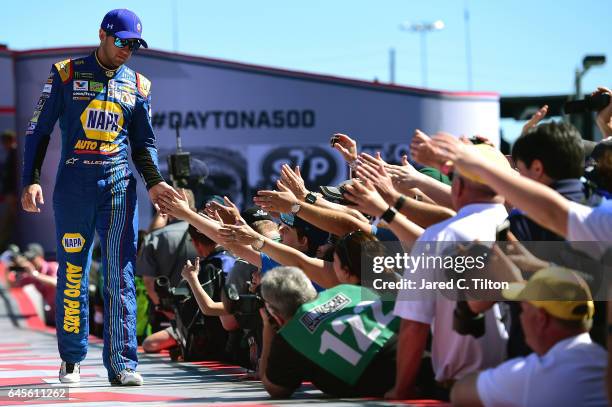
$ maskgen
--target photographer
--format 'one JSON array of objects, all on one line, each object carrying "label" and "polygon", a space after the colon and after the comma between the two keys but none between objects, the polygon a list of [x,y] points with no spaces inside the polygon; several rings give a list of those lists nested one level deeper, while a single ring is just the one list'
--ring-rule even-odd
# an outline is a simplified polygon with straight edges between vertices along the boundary
[{"label": "photographer", "polygon": [[14,287],[21,287],[32,283],[42,295],[45,321],[46,325],[51,326],[55,326],[55,315],[56,305],[55,301],[57,282],[57,277],[58,263],[53,261],[46,261],[44,258],[44,250],[40,244],[34,243],[30,243],[24,253],[14,255],[11,263],[9,267],[9,280]]},{"label": "photographer", "polygon": [[[181,274],[190,287],[202,313],[208,316],[219,316],[224,328],[228,333],[227,354],[232,362],[247,367],[252,368],[256,366],[261,342],[261,320],[256,306],[258,296],[254,294],[257,289],[259,278],[258,268],[241,259],[237,259],[227,276],[225,280],[226,286],[222,293],[221,301],[216,301],[202,288],[197,279],[198,264],[193,264],[188,261]],[[237,216],[242,219],[257,232],[272,239],[279,239],[278,228],[268,213],[257,207],[253,207],[246,209],[240,213],[233,211],[226,211],[231,207],[224,207],[212,201],[210,210],[217,211],[230,221],[232,216]]]},{"label": "photographer", "polygon": [[[194,226],[189,226],[187,232],[198,255],[195,268],[188,259],[181,274],[185,275],[185,269],[190,269],[195,277],[194,294],[199,304],[199,292],[204,290],[201,283],[209,293],[205,294],[210,298],[220,299],[226,275],[233,266],[236,259],[216,243],[200,232]],[[198,309],[196,302],[189,298],[178,302],[176,298],[181,296],[174,289],[171,294],[166,279],[163,284],[159,279],[156,283],[158,286],[157,293],[160,298],[160,304],[164,311],[176,311],[173,326],[153,334],[146,338],[142,345],[145,352],[156,352],[176,346],[181,336],[184,341],[181,345],[185,346],[188,339],[184,335],[190,335],[197,324],[196,320]],[[229,318],[222,318],[221,323],[218,319],[214,318],[205,321],[203,334],[209,342],[216,344],[224,342],[225,338],[219,338],[219,334],[223,335],[220,323],[227,329],[234,329],[235,323]],[[206,352],[214,352],[218,350],[216,345],[206,350]],[[165,287],[168,292],[162,295],[159,285]],[[219,314],[204,312],[205,316],[218,316]],[[177,284],[178,289],[185,288],[181,284]],[[184,332],[177,332],[177,327],[184,330]],[[194,282],[188,279],[188,283]],[[166,299],[166,295],[171,298]]]},{"label": "photographer", "polygon": [[592,194],[588,203],[600,204],[602,199],[612,199],[612,137],[600,142],[595,145],[590,157],[591,161],[584,176],[588,179],[588,184],[591,189]]},{"label": "photographer", "polygon": [[[165,226],[155,230],[145,236],[137,258],[136,269],[136,274],[142,277],[151,305],[149,316],[153,332],[158,332],[170,326],[169,318],[173,317],[170,313],[161,311],[159,307],[159,298],[155,290],[155,280],[162,275],[168,277],[171,286],[175,287],[180,281],[180,270],[187,259],[194,258],[197,254],[187,229],[189,223],[168,217],[169,223]],[[184,189],[188,204],[191,208],[195,207],[194,195],[192,191]],[[157,350],[150,348],[144,348],[148,352],[157,352]]]}]

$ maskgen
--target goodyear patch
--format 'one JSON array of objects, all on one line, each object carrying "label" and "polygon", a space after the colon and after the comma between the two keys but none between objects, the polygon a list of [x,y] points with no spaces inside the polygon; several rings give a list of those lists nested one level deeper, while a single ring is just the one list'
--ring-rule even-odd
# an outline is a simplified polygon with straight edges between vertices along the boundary
[{"label": "goodyear patch", "polygon": [[114,141],[115,139],[123,129],[124,120],[122,108],[119,104],[114,102],[94,99],[88,105],[81,115],[80,118],[85,135],[89,139],[110,142]]},{"label": "goodyear patch", "polygon": [[151,81],[147,79],[144,75],[137,73],[136,76],[137,87],[139,92],[142,96],[146,98],[149,95],[151,86]]},{"label": "goodyear patch", "polygon": [[62,238],[62,244],[66,252],[71,253],[77,253],[81,251],[85,243],[85,240],[80,233],[65,233]]},{"label": "goodyear patch", "polygon": [[65,83],[72,79],[73,73],[72,61],[70,59],[66,59],[66,60],[58,62],[54,64],[60,75],[62,82]]}]

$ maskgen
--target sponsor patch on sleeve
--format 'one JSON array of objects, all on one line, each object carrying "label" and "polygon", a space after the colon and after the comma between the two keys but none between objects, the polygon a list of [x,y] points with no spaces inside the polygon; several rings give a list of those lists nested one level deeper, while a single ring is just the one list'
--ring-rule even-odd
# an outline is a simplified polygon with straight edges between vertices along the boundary
[{"label": "sponsor patch on sleeve", "polygon": [[137,73],[136,76],[137,87],[140,94],[144,97],[148,97],[148,96],[150,92],[151,85],[151,81],[141,74]]},{"label": "sponsor patch on sleeve", "polygon": [[73,73],[72,61],[70,59],[66,59],[66,60],[55,63],[55,66],[58,71],[60,75],[60,77],[63,83],[65,83],[72,79]]}]

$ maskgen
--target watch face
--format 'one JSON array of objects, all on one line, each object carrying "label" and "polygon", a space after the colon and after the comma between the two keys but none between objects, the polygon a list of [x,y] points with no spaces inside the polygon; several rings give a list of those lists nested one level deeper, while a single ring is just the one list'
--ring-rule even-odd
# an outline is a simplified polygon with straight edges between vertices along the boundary
[{"label": "watch face", "polygon": [[305,199],[307,203],[314,204],[316,202],[317,196],[311,193],[307,194]]},{"label": "watch face", "polygon": [[293,204],[291,208],[291,212],[295,214],[296,213],[298,212],[300,208],[300,204]]}]

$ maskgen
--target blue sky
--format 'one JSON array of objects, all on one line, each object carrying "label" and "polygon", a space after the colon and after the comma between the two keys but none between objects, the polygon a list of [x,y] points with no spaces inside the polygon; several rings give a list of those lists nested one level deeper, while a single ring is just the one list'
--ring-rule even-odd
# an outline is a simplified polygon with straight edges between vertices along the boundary
[{"label": "blue sky", "polygon": [[530,95],[573,93],[573,73],[585,54],[606,54],[610,60],[604,67],[593,68],[582,81],[585,92],[600,84],[612,85],[612,24],[608,21],[612,13],[612,0],[543,0],[537,1],[515,0],[511,2],[476,0],[393,0],[367,1],[363,0],[257,1],[200,1],[184,0],[84,2],[66,1],[22,1],[3,4],[0,28],[0,41],[17,50],[37,48],[96,44],[97,29],[105,12],[112,8],[130,8],[142,18],[144,37],[152,48],[174,51],[173,4],[177,5],[178,52],[270,66],[369,80],[377,79],[384,82],[389,80],[388,57],[390,47],[396,49],[396,83],[411,86],[421,86],[420,44],[419,35],[399,30],[399,23],[444,20],[446,29],[427,35],[428,65],[428,84],[430,88],[460,91],[467,90],[464,11],[467,4],[470,14],[470,24],[474,91],[496,91],[503,95]]}]

